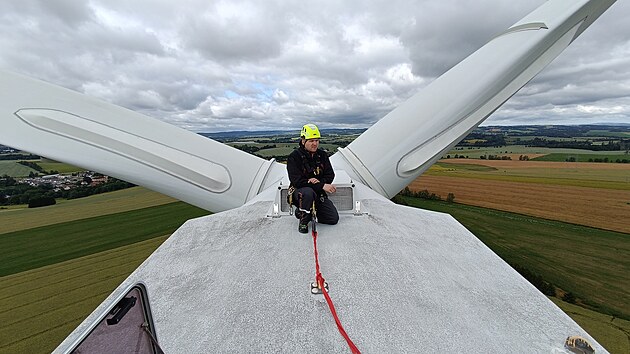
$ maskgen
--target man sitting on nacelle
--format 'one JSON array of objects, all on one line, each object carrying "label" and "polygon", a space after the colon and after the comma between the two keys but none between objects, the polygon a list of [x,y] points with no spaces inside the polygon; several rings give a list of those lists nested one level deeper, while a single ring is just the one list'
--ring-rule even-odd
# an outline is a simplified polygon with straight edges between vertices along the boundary
[{"label": "man sitting on nacelle", "polygon": [[300,233],[308,233],[308,224],[312,218],[313,206],[315,209],[318,223],[335,225],[340,217],[334,205],[328,198],[327,193],[335,193],[336,187],[332,184],[335,174],[326,152],[319,148],[320,132],[315,124],[305,124],[301,131],[299,147],[288,156],[287,169],[290,181],[290,202],[297,207],[296,216],[300,221],[298,229]]}]

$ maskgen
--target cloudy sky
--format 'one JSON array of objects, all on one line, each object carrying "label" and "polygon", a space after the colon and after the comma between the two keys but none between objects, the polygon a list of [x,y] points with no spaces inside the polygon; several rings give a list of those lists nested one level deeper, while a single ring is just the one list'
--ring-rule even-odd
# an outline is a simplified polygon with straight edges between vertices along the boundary
[{"label": "cloudy sky", "polygon": [[[0,67],[47,81],[117,104],[196,132],[240,130],[297,129],[305,122],[314,120],[322,127],[368,127],[413,94],[541,4],[544,0],[457,0],[317,1],[107,0],[0,0]],[[571,124],[605,122],[630,122],[630,15],[630,1],[618,1],[554,62],[486,121],[484,125],[541,124]]]}]

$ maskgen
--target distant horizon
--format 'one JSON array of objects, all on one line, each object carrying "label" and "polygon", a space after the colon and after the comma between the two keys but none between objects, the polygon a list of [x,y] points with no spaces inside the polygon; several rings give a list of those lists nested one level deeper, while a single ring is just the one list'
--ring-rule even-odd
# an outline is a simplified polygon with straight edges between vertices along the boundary
[{"label": "distant horizon", "polygon": [[[544,124],[508,124],[504,125],[498,124],[481,125],[476,128],[487,127],[519,127],[562,126],[599,126],[622,127],[630,127],[630,123],[616,122],[608,123],[610,122],[598,122],[594,123],[590,123],[560,124],[556,123]],[[232,134],[239,133],[254,133],[277,132],[293,132],[297,129],[274,129],[268,130],[234,130],[211,132],[195,132],[198,134],[223,134],[228,133]],[[344,130],[366,130],[370,127],[364,128],[320,128],[321,131]]]},{"label": "distant horizon", "polygon": [[[93,1],[0,1],[2,50],[0,54],[0,67],[4,70],[42,80],[134,111],[193,132],[220,132],[260,130],[274,130],[278,127],[300,129],[303,123],[312,120],[322,127],[369,127],[425,88],[463,60],[543,4],[547,0],[519,0],[507,2],[498,0],[454,2],[430,0],[404,0],[396,2],[331,1],[327,2],[284,1],[280,3],[246,0],[234,2],[192,1]],[[518,124],[532,122],[570,124],[600,121],[630,122],[630,20],[630,1],[618,1],[537,75],[493,112],[486,123],[491,125]]]}]

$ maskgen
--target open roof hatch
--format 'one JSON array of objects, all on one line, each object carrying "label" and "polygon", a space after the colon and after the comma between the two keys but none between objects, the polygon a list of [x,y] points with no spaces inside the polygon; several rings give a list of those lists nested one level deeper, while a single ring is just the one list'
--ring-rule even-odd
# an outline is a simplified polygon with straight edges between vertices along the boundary
[{"label": "open roof hatch", "polygon": [[136,284],[119,299],[113,307],[109,309],[96,325],[88,329],[75,346],[73,346],[72,353],[147,353],[156,354],[163,353],[157,342],[145,286],[141,284]]}]

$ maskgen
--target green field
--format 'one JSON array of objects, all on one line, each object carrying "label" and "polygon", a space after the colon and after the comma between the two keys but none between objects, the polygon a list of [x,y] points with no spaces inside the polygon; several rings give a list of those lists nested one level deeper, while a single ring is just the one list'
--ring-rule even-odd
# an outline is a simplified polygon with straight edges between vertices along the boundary
[{"label": "green field", "polygon": [[28,208],[24,205],[18,206],[10,206],[5,210],[0,210],[0,234],[54,224],[134,210],[175,202],[177,200],[141,187],[132,188],[70,200],[58,199],[56,205],[39,208]]},{"label": "green field", "polygon": [[142,209],[72,221],[41,227],[6,233],[0,235],[0,247],[3,251],[0,255],[0,277],[56,263],[126,245],[171,233],[189,218],[208,215],[207,211],[189,205],[182,202],[176,202]]},{"label": "green field", "polygon": [[576,322],[611,353],[630,353],[630,321],[625,320],[593,311],[562,301],[556,298],[550,298],[553,302],[572,318]]},{"label": "green field", "polygon": [[625,138],[630,137],[630,132],[624,132],[604,130],[591,130],[586,133],[586,134],[592,137],[618,137]]},{"label": "green field", "polygon": [[278,147],[275,148],[260,150],[256,153],[264,157],[277,156],[288,156],[294,149],[296,145],[294,144],[274,144]]},{"label": "green field", "polygon": [[33,161],[35,162],[46,171],[57,171],[60,173],[64,174],[82,171],[84,171],[84,169],[71,165],[64,163],[51,161],[46,159],[42,159],[41,161]]},{"label": "green field", "polygon": [[9,160],[7,161],[0,161],[0,176],[7,175],[13,177],[25,177],[29,175],[29,173],[37,173],[39,172],[31,168],[17,163],[16,161]]},{"label": "green field", "polygon": [[[0,231],[0,337],[0,353],[46,353],[52,350],[107,296],[178,227],[188,219],[209,214],[208,212],[143,188],[137,187],[130,189],[68,201],[46,208],[0,211],[0,227],[14,232]],[[54,224],[30,228],[28,220]]]},{"label": "green field", "polygon": [[[5,174],[12,177],[28,177],[30,172],[42,174],[41,172],[26,166],[20,164],[15,160],[0,160],[0,176],[5,175]],[[70,173],[84,170],[68,164],[53,161],[45,159],[39,160],[27,160],[36,163],[46,171],[57,171],[60,173]]]},{"label": "green field", "polygon": [[453,216],[503,259],[507,262],[527,268],[563,290],[575,294],[585,306],[597,311],[630,320],[630,260],[627,256],[630,252],[630,235],[526,216],[471,206],[406,197],[402,197],[405,203],[411,206],[448,213]]},{"label": "green field", "polygon": [[[168,203],[172,200],[139,187],[65,202],[53,207],[0,212],[0,228],[21,219],[55,219],[55,224],[31,228],[27,222],[10,232],[0,231],[0,273],[9,275],[0,277],[0,353],[50,352],[131,272],[166,239],[166,235],[188,218],[207,214],[207,212],[183,203]],[[616,313],[616,318],[562,302],[557,304],[613,353],[627,353],[630,327],[627,320],[630,312],[630,261],[623,257],[630,253],[630,235],[611,232],[487,209],[407,198],[407,204],[452,214],[506,261],[528,268],[563,290],[573,292],[584,305],[603,313]],[[72,215],[86,213],[76,221]],[[154,207],[148,207],[151,202],[162,203]],[[108,215],[97,216],[99,210]],[[143,197],[151,200],[143,203]]]},{"label": "green field", "polygon": [[56,348],[67,335],[78,326],[83,319],[90,313],[134,270],[168,237],[160,236],[148,240],[31,270],[0,278],[0,353],[49,353]]}]

